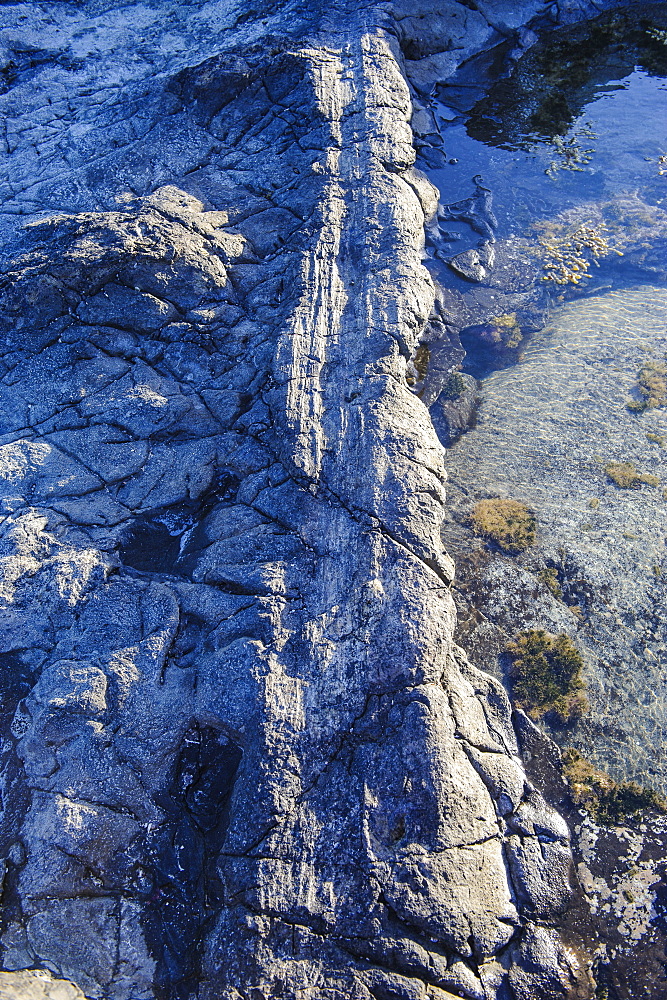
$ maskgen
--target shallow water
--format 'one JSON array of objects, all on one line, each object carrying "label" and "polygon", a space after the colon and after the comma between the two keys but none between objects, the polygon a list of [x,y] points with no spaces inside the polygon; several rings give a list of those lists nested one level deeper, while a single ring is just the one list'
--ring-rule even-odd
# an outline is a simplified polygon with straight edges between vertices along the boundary
[{"label": "shallow water", "polygon": [[[461,566],[462,585],[457,594],[461,623],[460,640],[481,666],[503,676],[503,645],[523,628],[541,628],[571,634],[584,654],[590,711],[579,722],[565,727],[543,721],[562,745],[574,745],[618,778],[630,777],[667,791],[667,406],[632,412],[627,403],[640,399],[637,377],[645,363],[667,361],[667,80],[654,68],[665,57],[644,24],[626,51],[617,39],[606,54],[596,53],[589,73],[573,62],[580,84],[564,90],[553,123],[545,115],[549,84],[542,54],[530,55],[530,67],[473,103],[455,80],[432,100],[448,163],[428,170],[445,203],[457,189],[462,198],[491,193],[493,233],[445,208],[432,269],[451,292],[468,355],[461,367],[482,379],[476,424],[449,450],[450,508],[442,536]],[[538,517],[538,544],[517,558],[494,552],[473,536],[466,519],[478,498],[509,496],[527,503]],[[584,248],[585,265],[561,284],[550,280],[553,253],[574,259],[562,246],[583,227],[596,233],[607,244],[598,257]],[[466,250],[491,247],[493,260],[480,281],[465,280],[446,262]],[[612,461],[632,462],[639,474],[657,478],[625,490],[614,484],[604,469]],[[543,582],[545,569],[557,574],[559,593],[553,594]],[[513,316],[516,344],[499,341]],[[649,58],[637,55],[648,44]]]},{"label": "shallow water", "polygon": [[[498,222],[498,239],[524,233],[537,221],[554,218],[558,213],[586,202],[613,198],[623,191],[636,192],[649,203],[661,204],[667,196],[667,175],[661,175],[659,157],[667,153],[667,81],[635,68],[622,80],[595,86],[590,100],[558,143],[535,134],[526,134],[519,145],[507,142],[503,145],[489,146],[470,136],[471,119],[457,115],[456,111],[439,101],[436,113],[442,124],[447,158],[457,160],[429,173],[444,199],[452,189],[464,189],[470,185],[470,177],[478,173],[494,193],[494,209]],[[568,151],[576,148],[583,154],[589,150],[590,163],[576,163]],[[464,227],[460,227],[462,238],[466,235]]]},{"label": "shallow water", "polygon": [[[485,572],[481,612],[508,635],[522,628],[544,628],[571,633],[584,653],[590,712],[573,731],[555,733],[561,741],[576,745],[620,777],[629,775],[667,790],[667,605],[667,410],[661,408],[634,415],[626,405],[633,395],[637,373],[648,358],[664,359],[667,353],[667,288],[641,286],[572,302],[557,311],[548,327],[536,338],[517,367],[496,372],[485,380],[477,425],[449,451],[450,498],[456,511],[486,496],[508,496],[525,502],[538,516],[538,544],[518,559],[499,555]],[[630,461],[640,473],[656,476],[659,484],[621,490],[606,475],[605,466],[612,461]],[[536,585],[535,578],[546,566],[556,567],[563,590],[562,601]],[[445,529],[455,548],[467,544],[454,521]],[[477,651],[487,668],[498,669],[496,661],[487,662],[482,641]]]}]

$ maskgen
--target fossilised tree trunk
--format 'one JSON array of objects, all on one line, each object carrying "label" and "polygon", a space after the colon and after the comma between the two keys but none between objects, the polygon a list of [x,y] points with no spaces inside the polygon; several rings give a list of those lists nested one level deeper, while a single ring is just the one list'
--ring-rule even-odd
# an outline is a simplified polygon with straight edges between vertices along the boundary
[{"label": "fossilised tree trunk", "polygon": [[[57,4],[58,26],[32,5],[20,5],[3,40],[15,53],[7,77],[7,276],[3,284],[1,413],[4,781],[2,842],[5,867],[2,951],[5,970],[47,968],[88,995],[112,1000],[254,998],[533,998],[589,996],[587,969],[553,928],[570,895],[567,828],[524,777],[506,695],[453,645],[452,564],[439,541],[445,482],[442,450],[424,407],[406,383],[406,365],[432,309],[435,288],[421,262],[424,219],[435,210],[436,192],[412,167],[411,102],[390,15],[368,3],[309,13],[285,4],[246,14],[220,4],[131,5],[106,13],[92,4]],[[35,977],[35,997],[52,981]]]}]

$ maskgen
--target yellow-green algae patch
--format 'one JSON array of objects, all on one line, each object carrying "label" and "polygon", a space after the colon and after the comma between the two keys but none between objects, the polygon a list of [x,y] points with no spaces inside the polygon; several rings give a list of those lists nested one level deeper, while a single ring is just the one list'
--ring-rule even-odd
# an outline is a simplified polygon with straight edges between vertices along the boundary
[{"label": "yellow-green algae patch", "polygon": [[570,791],[575,804],[586,810],[594,821],[602,825],[617,825],[629,819],[637,818],[647,810],[651,809],[667,814],[667,801],[653,789],[645,787],[633,781],[616,781],[585,758],[575,748],[567,748],[562,755],[564,773],[570,787]]},{"label": "yellow-green algae patch", "polygon": [[550,712],[554,712],[563,722],[568,721],[584,713],[588,707],[582,675],[583,660],[573,641],[564,633],[556,635],[541,629],[522,631],[506,648],[512,664],[510,673],[514,700],[532,719],[538,719]]},{"label": "yellow-green algae patch", "polygon": [[536,542],[537,521],[533,512],[524,504],[512,499],[494,498],[479,501],[474,507],[471,517],[471,525],[475,533],[494,543],[506,553],[515,554],[525,550]]}]

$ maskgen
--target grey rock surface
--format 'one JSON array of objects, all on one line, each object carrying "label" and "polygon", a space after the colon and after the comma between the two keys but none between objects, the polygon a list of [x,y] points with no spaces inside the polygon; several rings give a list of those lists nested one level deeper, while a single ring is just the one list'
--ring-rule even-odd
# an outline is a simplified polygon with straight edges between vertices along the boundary
[{"label": "grey rock surface", "polygon": [[32,972],[28,971],[20,972],[0,972],[0,1000],[83,1000],[84,994],[74,985],[64,980],[56,979],[47,971]]},{"label": "grey rock surface", "polygon": [[[514,27],[498,4],[450,4],[453,26],[415,24],[430,8],[371,5],[236,4],[213,2],[108,5],[104,2],[2,5],[4,151],[1,415],[2,756],[3,963],[8,991],[24,970],[48,970],[90,998],[113,1000],[407,998],[493,1000],[590,996],[587,962],[555,929],[571,895],[568,830],[524,774],[506,693],[454,644],[453,564],[439,537],[445,501],[443,452],[424,404],[410,389],[405,375],[420,335],[432,317],[436,288],[422,262],[424,227],[438,202],[428,181],[413,170],[412,104],[404,66],[452,48],[460,60]],[[40,972],[19,988],[58,999],[69,990]]]}]

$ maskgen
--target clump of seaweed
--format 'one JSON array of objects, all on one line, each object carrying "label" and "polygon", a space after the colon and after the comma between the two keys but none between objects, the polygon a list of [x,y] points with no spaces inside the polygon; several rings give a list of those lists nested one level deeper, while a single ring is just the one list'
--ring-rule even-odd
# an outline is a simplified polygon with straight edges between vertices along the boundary
[{"label": "clump of seaweed", "polygon": [[659,485],[659,477],[646,473],[639,473],[633,464],[629,462],[612,461],[605,465],[605,472],[609,480],[621,489],[637,489],[643,484],[649,485],[654,487]]},{"label": "clump of seaweed", "polygon": [[583,148],[582,140],[598,138],[597,134],[593,132],[589,122],[571,133],[567,137],[556,135],[552,141],[556,157],[545,171],[548,176],[554,177],[560,170],[583,171],[586,164],[590,163],[592,156],[595,152],[594,148]]},{"label": "clump of seaweed", "polygon": [[585,809],[596,823],[607,826],[638,818],[647,810],[652,809],[662,813],[667,812],[667,801],[651,788],[644,787],[633,781],[617,782],[586,759],[575,748],[568,748],[563,753],[563,772],[570,786],[571,796],[577,806]]},{"label": "clump of seaweed", "polygon": [[648,361],[642,367],[637,376],[637,386],[641,399],[627,402],[627,408],[632,412],[641,413],[648,409],[653,409],[664,407],[667,403],[667,363],[655,361]]},{"label": "clump of seaweed", "polygon": [[581,676],[583,660],[574,643],[565,633],[555,635],[543,629],[522,631],[506,648],[512,664],[510,674],[515,702],[535,721],[548,713],[554,713],[561,722],[567,722],[583,714],[589,708],[585,693],[585,684]]},{"label": "clump of seaweed", "polygon": [[421,344],[417,349],[413,358],[408,368],[407,381],[409,385],[413,386],[419,382],[423,382],[427,374],[430,357],[430,349],[426,344]]},{"label": "clump of seaweed", "polygon": [[539,571],[537,575],[540,580],[557,600],[562,600],[563,595],[561,586],[559,580],[558,573],[555,567],[546,567]]},{"label": "clump of seaweed", "polygon": [[607,227],[603,224],[596,226],[582,224],[569,236],[539,240],[540,244],[546,251],[543,280],[553,282],[560,285],[578,284],[585,278],[590,276],[590,263],[597,263],[598,259],[613,253],[622,256],[622,252],[610,246],[607,238],[601,234]]},{"label": "clump of seaweed", "polygon": [[510,349],[516,348],[523,339],[523,335],[518,321],[516,312],[497,315],[491,319],[491,324],[499,329],[503,346]]},{"label": "clump of seaweed", "polygon": [[457,400],[465,391],[467,386],[465,381],[458,371],[452,371],[449,374],[442,392],[442,398],[449,400]]},{"label": "clump of seaweed", "polygon": [[512,499],[494,498],[479,501],[474,507],[470,521],[475,533],[494,543],[503,551],[510,554],[516,554],[525,550],[536,542],[537,521],[535,515],[525,504]]}]

